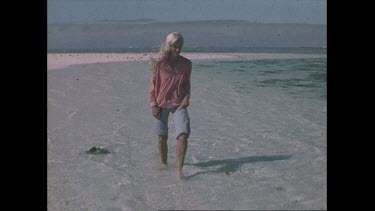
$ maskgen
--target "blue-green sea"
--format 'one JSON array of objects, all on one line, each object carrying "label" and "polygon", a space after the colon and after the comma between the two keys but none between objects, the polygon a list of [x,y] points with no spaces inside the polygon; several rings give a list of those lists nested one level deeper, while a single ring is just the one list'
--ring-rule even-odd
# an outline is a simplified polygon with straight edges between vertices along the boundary
[{"label": "blue-green sea", "polygon": [[242,60],[236,61],[215,61],[195,62],[194,71],[207,75],[209,77],[224,81],[229,84],[238,92],[244,94],[253,92],[254,89],[269,88],[279,90],[292,97],[301,98],[314,98],[325,101],[327,88],[326,80],[327,76],[327,57],[322,57],[320,58],[283,59]]}]

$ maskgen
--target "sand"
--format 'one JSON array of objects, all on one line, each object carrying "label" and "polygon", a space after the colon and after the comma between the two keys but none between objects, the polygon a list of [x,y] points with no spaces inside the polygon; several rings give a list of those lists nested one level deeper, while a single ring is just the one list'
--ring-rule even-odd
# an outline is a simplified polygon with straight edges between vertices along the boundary
[{"label": "sand", "polygon": [[[145,62],[150,61],[151,58],[157,58],[159,54],[155,53],[77,53],[79,54],[71,53],[57,53],[53,54],[48,54],[47,60],[48,62],[48,70],[65,68],[70,65],[77,64],[102,63],[113,62]],[[312,58],[321,57],[322,55],[309,54],[303,55],[305,54],[271,53],[182,53],[181,55],[186,57],[192,60],[208,60],[231,59],[247,59],[251,60],[258,59],[274,59],[297,58]]]}]

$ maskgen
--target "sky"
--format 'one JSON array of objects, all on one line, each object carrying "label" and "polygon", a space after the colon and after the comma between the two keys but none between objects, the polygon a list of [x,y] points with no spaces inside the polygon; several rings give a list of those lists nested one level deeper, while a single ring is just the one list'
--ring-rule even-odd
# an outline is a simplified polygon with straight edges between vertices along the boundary
[{"label": "sky", "polygon": [[320,24],[326,24],[327,19],[326,0],[47,0],[47,20],[49,24],[58,23],[89,23],[112,22],[154,21],[163,22],[188,21],[211,20],[241,20],[260,23],[297,23]]}]

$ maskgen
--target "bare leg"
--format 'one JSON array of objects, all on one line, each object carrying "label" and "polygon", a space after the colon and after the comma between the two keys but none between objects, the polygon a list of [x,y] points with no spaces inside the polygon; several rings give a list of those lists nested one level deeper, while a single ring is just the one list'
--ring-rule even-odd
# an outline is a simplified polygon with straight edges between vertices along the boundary
[{"label": "bare leg", "polygon": [[162,165],[166,166],[167,164],[168,152],[167,137],[163,136],[159,136],[158,142],[158,146],[160,157],[160,158]]},{"label": "bare leg", "polygon": [[186,152],[187,148],[187,135],[185,134],[183,134],[178,137],[177,149],[176,152],[177,156],[176,164],[176,172],[177,176],[181,176],[183,166]]}]

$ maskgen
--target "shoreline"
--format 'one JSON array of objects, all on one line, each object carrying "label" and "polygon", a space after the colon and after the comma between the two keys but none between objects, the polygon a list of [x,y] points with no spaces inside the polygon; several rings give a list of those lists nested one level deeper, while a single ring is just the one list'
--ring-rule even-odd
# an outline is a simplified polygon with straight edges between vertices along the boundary
[{"label": "shoreline", "polygon": [[[157,58],[159,53],[47,53],[47,69],[50,70],[59,69],[63,69],[71,65],[80,64],[105,63],[114,62],[146,62],[151,61],[152,58]],[[191,60],[237,60],[250,60],[273,59],[287,59],[310,58],[319,58],[327,55],[324,54],[306,54],[284,53],[192,53],[186,52],[188,53],[181,53],[181,55]]]}]

